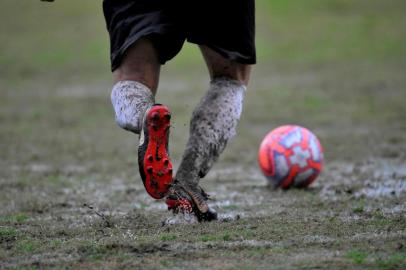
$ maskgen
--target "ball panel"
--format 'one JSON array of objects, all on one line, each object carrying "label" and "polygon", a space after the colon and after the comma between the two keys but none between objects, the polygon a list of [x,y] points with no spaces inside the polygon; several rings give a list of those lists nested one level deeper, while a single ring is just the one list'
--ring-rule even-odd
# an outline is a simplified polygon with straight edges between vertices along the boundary
[{"label": "ball panel", "polygon": [[269,149],[268,145],[264,144],[261,144],[261,146],[259,150],[258,160],[260,165],[260,167],[265,176],[272,175],[274,170],[273,171],[272,163],[270,159],[272,158],[272,155],[270,155],[268,149]]},{"label": "ball panel", "polygon": [[312,157],[315,161],[320,162],[322,158],[322,151],[317,139],[312,133],[309,140],[309,146],[312,156]]},{"label": "ball panel", "polygon": [[303,138],[301,133],[299,129],[291,127],[290,127],[286,129],[286,133],[281,136],[279,143],[280,144],[284,147],[286,148],[290,148],[294,145],[296,144],[300,144]]},{"label": "ball panel", "polygon": [[310,158],[310,152],[306,149],[302,149],[302,147],[300,146],[296,146],[292,148],[293,152],[291,156],[289,156],[289,158],[291,165],[296,165],[300,167],[300,168],[304,168],[309,165],[308,164],[307,160]]},{"label": "ball panel", "polygon": [[272,174],[268,175],[268,178],[274,187],[278,187],[288,175],[289,171],[289,168],[288,163],[284,155],[276,151],[272,151],[271,157],[273,172],[272,170]]},{"label": "ball panel", "polygon": [[284,179],[280,185],[280,186],[282,189],[286,189],[290,188],[291,185],[293,181],[295,176],[298,172],[298,167],[296,166],[292,166],[294,167],[290,167],[290,170],[288,176]]}]

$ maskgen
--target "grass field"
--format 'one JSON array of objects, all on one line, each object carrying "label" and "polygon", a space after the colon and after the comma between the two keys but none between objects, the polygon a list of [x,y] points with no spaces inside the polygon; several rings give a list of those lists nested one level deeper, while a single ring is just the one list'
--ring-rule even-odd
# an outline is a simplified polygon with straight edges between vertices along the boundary
[{"label": "grass field", "polygon": [[[139,178],[136,155],[138,137],[116,128],[109,99],[112,82],[109,67],[109,46],[100,1],[58,0],[52,4],[30,0],[1,0],[0,8],[0,269],[270,269],[406,269],[406,0],[257,0],[257,29],[258,63],[254,68],[237,137],[231,142],[221,158],[201,184],[213,197],[211,204],[220,214],[220,221],[201,224],[169,214],[162,201],[155,201],[147,195]],[[256,157],[260,141],[269,130],[287,123],[301,124],[314,131],[325,148],[326,167],[319,179],[308,190],[270,191],[258,168]],[[181,54],[163,68],[157,100],[170,106],[174,119],[171,134],[171,154],[177,167],[187,139],[189,116],[209,84],[206,69],[197,47],[186,44]]]}]

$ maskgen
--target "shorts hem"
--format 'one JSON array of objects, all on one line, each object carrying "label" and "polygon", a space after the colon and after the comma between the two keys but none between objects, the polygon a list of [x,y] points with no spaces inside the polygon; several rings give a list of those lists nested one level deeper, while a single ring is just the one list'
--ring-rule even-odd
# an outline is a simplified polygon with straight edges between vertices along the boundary
[{"label": "shorts hem", "polygon": [[[119,49],[113,51],[115,52],[111,54],[111,71],[114,72],[121,64],[123,56],[129,47],[130,47],[137,41],[141,38],[145,37],[152,34],[165,34],[169,32],[167,27],[163,26],[157,27],[156,25],[143,29],[143,31],[138,32],[134,35],[130,36]],[[167,61],[163,60],[159,55],[159,63],[163,64]],[[159,54],[159,50],[158,53]]]},{"label": "shorts hem", "polygon": [[237,51],[228,50],[223,48],[224,47],[217,46],[209,42],[204,41],[194,38],[187,38],[187,41],[194,44],[199,45],[204,45],[208,47],[227,59],[242,64],[252,65],[256,64],[256,55],[249,55],[251,56],[244,55]]}]

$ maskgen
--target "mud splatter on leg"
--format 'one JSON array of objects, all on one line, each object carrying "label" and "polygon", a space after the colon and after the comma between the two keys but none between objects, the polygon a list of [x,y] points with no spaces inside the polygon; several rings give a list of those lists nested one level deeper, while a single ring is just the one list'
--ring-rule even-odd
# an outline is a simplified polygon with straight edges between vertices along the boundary
[{"label": "mud splatter on leg", "polygon": [[241,114],[244,95],[246,87],[237,81],[226,78],[217,78],[211,82],[209,89],[196,108],[193,113],[190,124],[190,135],[176,178],[181,183],[190,186],[196,186],[200,178],[204,177],[226,147],[227,143],[236,133],[236,127]]},{"label": "mud splatter on leg", "polygon": [[149,88],[142,84],[135,81],[118,81],[114,86],[111,93],[111,99],[115,112],[115,119],[117,124],[122,128],[135,133],[139,134],[141,130],[143,117],[146,110],[154,104],[154,97],[152,93]]}]

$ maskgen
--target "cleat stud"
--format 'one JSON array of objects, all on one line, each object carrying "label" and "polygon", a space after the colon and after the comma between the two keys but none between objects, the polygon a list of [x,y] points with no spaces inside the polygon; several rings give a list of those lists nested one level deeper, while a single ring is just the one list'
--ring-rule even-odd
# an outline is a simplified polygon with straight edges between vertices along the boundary
[{"label": "cleat stud", "polygon": [[159,118],[159,113],[157,112],[155,112],[151,114],[151,118],[154,120],[159,120],[160,116]]},{"label": "cleat stud", "polygon": [[153,155],[150,155],[147,157],[148,161],[152,162],[153,160]]},{"label": "cleat stud", "polygon": [[167,159],[166,158],[163,162],[165,166],[169,165],[169,160]]},{"label": "cleat stud", "polygon": [[153,172],[153,170],[152,166],[148,166],[150,167],[147,167],[147,172],[150,174],[154,173]]},{"label": "cleat stud", "polygon": [[167,113],[164,114],[165,119],[169,121],[171,118],[171,114]]},{"label": "cleat stud", "polygon": [[168,168],[168,174],[172,174],[173,171],[171,167],[169,170]]}]

